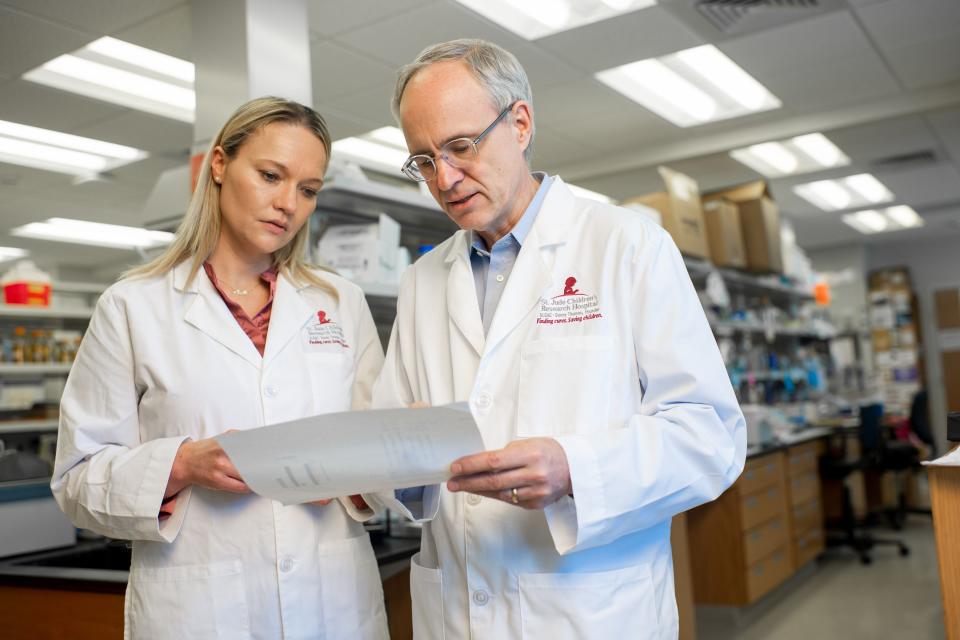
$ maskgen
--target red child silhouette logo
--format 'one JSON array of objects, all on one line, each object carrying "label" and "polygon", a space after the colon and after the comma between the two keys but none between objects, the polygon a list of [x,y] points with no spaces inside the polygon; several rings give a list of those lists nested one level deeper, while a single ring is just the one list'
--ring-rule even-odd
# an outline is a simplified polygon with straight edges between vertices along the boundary
[{"label": "red child silhouette logo", "polygon": [[579,294],[579,290],[575,289],[574,286],[577,282],[576,278],[571,276],[566,279],[565,284],[563,295],[566,296],[570,296]]},{"label": "red child silhouette logo", "polygon": [[317,316],[319,324],[324,325],[322,324],[327,324],[332,321],[326,317],[326,312],[321,310],[317,312]]}]

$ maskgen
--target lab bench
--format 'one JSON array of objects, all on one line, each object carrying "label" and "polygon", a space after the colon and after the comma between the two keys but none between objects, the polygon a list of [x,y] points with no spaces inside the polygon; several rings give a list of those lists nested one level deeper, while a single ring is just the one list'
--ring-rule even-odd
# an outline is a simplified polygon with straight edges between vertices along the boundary
[{"label": "lab bench", "polygon": [[753,603],[785,581],[823,551],[825,543],[818,460],[824,448],[823,439],[829,431],[811,428],[804,433],[772,446],[750,449],[741,477],[720,497],[687,513],[688,536],[693,579],[693,596],[696,604],[743,607]]},{"label": "lab bench", "polygon": [[[130,561],[130,548],[124,541],[82,541],[75,546],[13,557],[0,560],[0,618],[4,619],[2,636],[11,640],[26,639],[32,640],[69,638],[73,640],[121,638],[123,634],[123,605]],[[373,537],[372,544],[381,573],[391,638],[409,637],[411,622],[409,584],[409,557],[419,550],[419,537]]]}]

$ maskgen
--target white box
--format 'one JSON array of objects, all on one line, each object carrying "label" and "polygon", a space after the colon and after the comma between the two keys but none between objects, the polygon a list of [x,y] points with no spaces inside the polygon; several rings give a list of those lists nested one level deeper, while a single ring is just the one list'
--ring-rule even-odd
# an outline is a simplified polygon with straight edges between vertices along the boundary
[{"label": "white box", "polygon": [[332,226],[324,234],[319,241],[317,249],[317,261],[334,269],[342,275],[357,282],[372,283],[387,283],[396,281],[400,232],[400,225],[386,214],[380,214],[378,223],[370,224],[356,224]]}]

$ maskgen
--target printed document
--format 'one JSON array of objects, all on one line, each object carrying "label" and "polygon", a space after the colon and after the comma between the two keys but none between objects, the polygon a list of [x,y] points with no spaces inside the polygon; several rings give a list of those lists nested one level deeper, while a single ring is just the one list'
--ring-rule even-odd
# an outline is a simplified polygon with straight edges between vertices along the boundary
[{"label": "printed document", "polygon": [[485,450],[482,438],[465,402],[428,408],[357,411],[326,414],[253,429],[222,434],[217,439],[249,487],[259,495],[277,500],[287,505],[354,494],[419,486],[444,482],[450,477],[449,466],[457,458]]}]

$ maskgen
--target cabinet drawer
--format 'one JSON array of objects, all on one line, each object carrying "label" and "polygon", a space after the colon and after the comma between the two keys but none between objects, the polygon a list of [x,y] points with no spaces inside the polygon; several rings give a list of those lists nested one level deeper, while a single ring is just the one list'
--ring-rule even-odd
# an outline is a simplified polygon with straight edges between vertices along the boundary
[{"label": "cabinet drawer", "polygon": [[769,555],[749,566],[747,570],[747,586],[748,600],[752,603],[781,583],[791,575],[792,569],[787,546],[782,546]]},{"label": "cabinet drawer", "polygon": [[795,539],[793,548],[794,552],[795,563],[798,568],[816,557],[822,552],[825,546],[824,533],[822,528],[814,528],[802,534]]},{"label": "cabinet drawer", "polygon": [[819,497],[820,493],[819,480],[819,474],[815,471],[809,471],[795,477],[791,478],[789,482],[790,504],[794,506],[802,504]]},{"label": "cabinet drawer", "polygon": [[753,493],[765,487],[777,484],[781,478],[783,466],[783,456],[780,452],[748,460],[744,467],[744,470],[737,483],[741,495]]},{"label": "cabinet drawer", "polygon": [[787,467],[788,475],[792,477],[818,468],[818,443],[811,443],[799,446],[790,449],[787,454]]},{"label": "cabinet drawer", "polygon": [[741,497],[741,525],[744,530],[750,529],[767,520],[784,514],[785,501],[780,486],[770,486],[760,491]]},{"label": "cabinet drawer", "polygon": [[743,537],[745,564],[750,565],[768,555],[776,549],[789,542],[787,532],[786,521],[785,517],[776,517],[745,532]]},{"label": "cabinet drawer", "polygon": [[823,524],[821,501],[817,498],[815,499],[792,507],[792,516],[793,534],[794,538],[811,529],[818,528],[822,528]]}]

